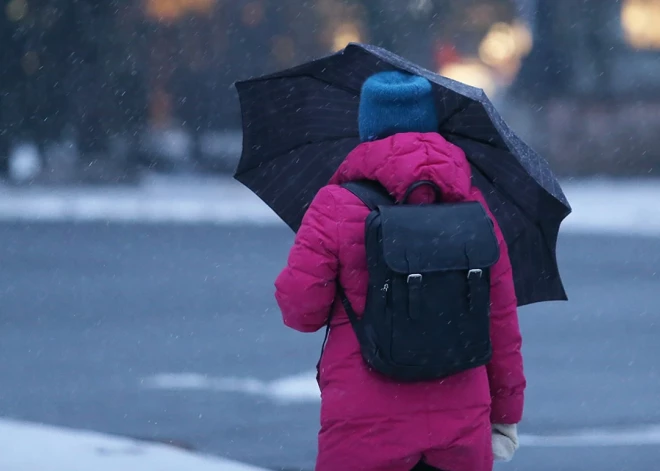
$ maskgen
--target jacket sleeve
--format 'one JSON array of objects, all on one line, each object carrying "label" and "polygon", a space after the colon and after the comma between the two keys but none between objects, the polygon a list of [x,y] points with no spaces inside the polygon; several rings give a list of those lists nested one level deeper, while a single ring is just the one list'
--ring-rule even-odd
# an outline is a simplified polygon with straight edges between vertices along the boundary
[{"label": "jacket sleeve", "polygon": [[491,424],[518,424],[522,418],[524,403],[524,391],[526,386],[521,349],[522,340],[517,311],[517,303],[511,263],[508,253],[508,248],[497,222],[488,208],[483,196],[479,193],[476,198],[482,203],[493,221],[500,248],[500,257],[497,263],[491,268],[491,336],[493,352],[492,358],[487,367],[492,402],[491,409]]},{"label": "jacket sleeve", "polygon": [[336,295],[336,281],[338,269],[338,224],[336,214],[336,205],[331,186],[321,188],[306,212],[290,252],[287,265],[278,277],[275,283],[276,291],[275,296],[281,311],[285,325],[302,332],[315,332],[326,324]]}]

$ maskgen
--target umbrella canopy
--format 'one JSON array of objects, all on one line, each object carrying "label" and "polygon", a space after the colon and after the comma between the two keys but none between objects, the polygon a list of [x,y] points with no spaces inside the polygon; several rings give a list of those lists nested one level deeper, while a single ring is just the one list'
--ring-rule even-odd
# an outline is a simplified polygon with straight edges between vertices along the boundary
[{"label": "umbrella canopy", "polygon": [[507,126],[483,91],[435,74],[388,51],[374,46],[352,43],[340,52],[281,72],[237,83],[243,122],[243,152],[234,177],[253,191],[281,217],[294,231],[298,229],[307,208],[320,188],[326,184],[349,152],[359,144],[358,113],[360,90],[365,80],[374,73],[391,70],[401,70],[427,78],[433,84],[435,101],[441,123],[439,133],[464,150],[472,166],[474,184],[481,189],[502,230],[509,249],[519,306],[542,301],[567,299],[559,274],[556,258],[556,243],[561,222],[572,210],[547,162],[516,136]]}]

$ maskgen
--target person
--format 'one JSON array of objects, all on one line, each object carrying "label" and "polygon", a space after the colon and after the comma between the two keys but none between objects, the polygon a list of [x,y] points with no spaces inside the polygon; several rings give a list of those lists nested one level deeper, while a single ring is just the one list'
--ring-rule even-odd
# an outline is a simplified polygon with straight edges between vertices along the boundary
[{"label": "person", "polygon": [[[289,255],[287,265],[277,278],[275,295],[286,326],[302,332],[317,332],[331,320],[328,340],[319,367],[319,384],[321,392],[321,427],[318,437],[317,471],[408,471],[412,469],[439,469],[447,471],[492,471],[494,458],[510,461],[518,446],[517,425],[522,416],[525,386],[517,305],[511,266],[505,240],[480,191],[471,184],[471,168],[463,151],[446,140],[437,132],[440,128],[431,85],[426,79],[401,72],[381,72],[368,78],[362,87],[358,117],[361,142],[346,158],[328,184],[320,190],[306,212]],[[491,270],[490,331],[493,353],[489,363],[439,380],[411,383],[400,383],[371,370],[361,357],[359,343],[339,299],[337,284],[341,283],[348,299],[358,314],[364,310],[368,278],[365,244],[365,220],[369,213],[368,207],[340,184],[364,179],[377,181],[399,202],[413,181],[432,181],[442,190],[443,202],[476,201],[482,204],[492,218],[501,256]],[[410,203],[433,203],[434,193],[421,186],[410,195]]]}]

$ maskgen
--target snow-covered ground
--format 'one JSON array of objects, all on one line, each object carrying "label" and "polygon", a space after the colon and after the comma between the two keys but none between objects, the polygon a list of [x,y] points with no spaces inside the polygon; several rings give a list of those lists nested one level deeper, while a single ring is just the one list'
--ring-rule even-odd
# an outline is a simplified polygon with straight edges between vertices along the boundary
[{"label": "snow-covered ground", "polygon": [[2,447],[0,454],[0,470],[5,471],[120,471],[129,470],[152,471],[266,471],[266,470],[232,461],[196,454],[165,445],[149,443],[90,432],[70,430],[42,425],[8,420],[0,420],[0,440]]},{"label": "snow-covered ground", "polygon": [[[168,177],[150,177],[138,187],[0,187],[0,220],[87,221],[127,221],[162,223],[198,223],[279,225],[280,221],[269,208],[248,190],[230,178]],[[563,232],[592,233],[623,233],[645,235],[660,234],[660,180],[566,180],[562,185],[574,211],[562,225]]]},{"label": "snow-covered ground", "polygon": [[562,186],[568,199],[572,206],[573,212],[562,224],[563,232],[625,234],[644,235],[656,235],[660,233],[660,180],[631,180],[627,179],[611,180],[591,179],[593,180],[574,180],[563,182]]}]

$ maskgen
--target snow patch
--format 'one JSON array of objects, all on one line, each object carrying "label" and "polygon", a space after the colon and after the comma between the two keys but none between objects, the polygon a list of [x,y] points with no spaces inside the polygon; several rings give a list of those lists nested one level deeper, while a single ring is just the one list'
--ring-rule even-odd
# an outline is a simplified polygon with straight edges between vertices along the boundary
[{"label": "snow patch", "polygon": [[0,423],[0,441],[3,447],[0,456],[0,470],[5,471],[112,471],[124,470],[157,471],[179,471],[183,470],[206,471],[267,471],[267,470],[228,460],[188,452],[164,445],[144,442],[106,435],[94,432],[80,431],[2,419]]},{"label": "snow patch", "polygon": [[606,429],[608,428],[582,430],[564,434],[547,436],[531,435],[524,435],[519,438],[523,446],[536,447],[596,447],[629,446],[660,445],[660,425],[648,425],[625,429]]},{"label": "snow patch", "polygon": [[22,143],[13,149],[8,158],[8,170],[10,178],[16,182],[24,182],[36,177],[42,169],[41,155],[37,146],[32,143]]},{"label": "snow patch", "polygon": [[562,224],[561,231],[567,233],[599,233],[645,235],[660,235],[660,207],[657,203],[660,199],[660,182],[655,180],[624,181],[610,180],[591,180],[577,183],[566,182],[563,186],[566,195],[573,208],[573,212]]},{"label": "snow patch", "polygon": [[316,374],[315,370],[296,375],[284,377],[273,381],[264,381],[253,378],[221,377],[213,377],[206,375],[194,373],[164,373],[151,376],[142,380],[142,386],[148,389],[173,390],[189,390],[234,393],[240,393],[265,397],[280,403],[303,403],[320,401],[320,392],[315,378]]}]

